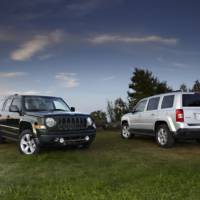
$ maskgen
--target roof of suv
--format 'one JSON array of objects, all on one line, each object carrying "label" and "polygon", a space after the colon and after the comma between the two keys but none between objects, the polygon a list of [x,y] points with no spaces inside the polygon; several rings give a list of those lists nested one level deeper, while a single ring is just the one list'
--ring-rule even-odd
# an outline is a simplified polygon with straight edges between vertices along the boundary
[{"label": "roof of suv", "polygon": [[177,95],[182,94],[195,94],[195,92],[190,92],[176,91],[171,91],[173,92],[164,93],[151,96],[144,98],[144,99],[156,97],[168,95],[172,95],[179,94]]},{"label": "roof of suv", "polygon": [[[7,98],[20,97],[48,97],[46,98],[50,97],[48,98],[53,97],[54,97],[56,96],[52,96],[38,95],[28,95],[18,94],[14,94],[12,95],[2,96],[2,98],[6,98],[7,100]],[[58,98],[60,97],[55,97]]]}]

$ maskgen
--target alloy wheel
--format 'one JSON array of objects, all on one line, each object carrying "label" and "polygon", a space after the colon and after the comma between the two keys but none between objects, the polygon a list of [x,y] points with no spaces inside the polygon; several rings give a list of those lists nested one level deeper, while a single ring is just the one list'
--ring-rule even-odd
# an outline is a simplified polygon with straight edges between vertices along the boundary
[{"label": "alloy wheel", "polygon": [[168,137],[167,131],[163,128],[161,128],[159,129],[157,135],[158,133],[157,137],[159,138],[157,138],[159,143],[163,146],[167,143]]},{"label": "alloy wheel", "polygon": [[24,135],[23,135],[20,142],[20,146],[23,153],[29,155],[34,153],[35,152],[37,147],[36,146],[35,140],[34,139],[31,134],[26,134]]}]

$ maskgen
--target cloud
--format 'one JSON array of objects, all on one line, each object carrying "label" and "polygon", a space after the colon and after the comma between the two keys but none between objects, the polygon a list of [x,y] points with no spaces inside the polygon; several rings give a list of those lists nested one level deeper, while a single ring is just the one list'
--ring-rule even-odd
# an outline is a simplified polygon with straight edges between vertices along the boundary
[{"label": "cloud", "polygon": [[73,15],[79,16],[83,16],[88,14],[92,11],[97,8],[100,3],[100,1],[98,0],[88,0],[83,2],[81,1],[75,1],[72,3],[67,5],[66,8],[69,11],[73,13]]},{"label": "cloud", "polygon": [[61,81],[61,83],[63,87],[72,88],[77,87],[79,84],[77,77],[76,79],[76,74],[74,73],[60,73],[56,74],[55,78],[60,81]]},{"label": "cloud", "polygon": [[96,44],[113,43],[158,43],[166,45],[176,45],[178,41],[176,38],[167,38],[159,36],[154,35],[150,36],[140,37],[128,36],[116,35],[106,34],[102,34],[100,35],[95,36],[91,38],[89,38],[89,40],[90,42]]},{"label": "cloud", "polygon": [[66,14],[67,13],[68,13],[70,17],[82,17],[94,12],[94,11],[99,9],[106,8],[113,5],[117,5],[124,2],[123,1],[123,0],[88,0],[73,0],[65,6],[65,11],[67,10]]},{"label": "cloud", "polygon": [[53,57],[53,55],[51,54],[45,54],[43,55],[42,55],[38,57],[40,59],[38,60],[44,61],[42,60],[47,60]]},{"label": "cloud", "polygon": [[24,61],[29,59],[37,53],[43,50],[47,47],[51,45],[55,44],[61,41],[63,37],[63,35],[61,31],[57,30],[46,35],[36,35],[35,37],[28,41],[22,44],[19,48],[15,50],[11,53],[10,58],[13,60],[20,61]]},{"label": "cloud", "polygon": [[0,78],[11,78],[23,76],[27,75],[27,73],[25,72],[0,72]]},{"label": "cloud", "polygon": [[173,65],[173,66],[178,69],[190,69],[190,66],[189,66],[184,63],[179,63],[175,62],[171,64]]},{"label": "cloud", "polygon": [[116,78],[115,76],[107,76],[109,77],[105,77],[104,76],[103,81],[107,81],[112,80]]}]

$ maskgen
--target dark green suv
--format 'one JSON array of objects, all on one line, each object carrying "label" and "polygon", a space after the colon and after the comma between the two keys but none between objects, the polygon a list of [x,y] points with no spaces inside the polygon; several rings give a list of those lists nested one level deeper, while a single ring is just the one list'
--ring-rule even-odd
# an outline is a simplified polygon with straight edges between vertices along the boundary
[{"label": "dark green suv", "polygon": [[19,149],[21,153],[28,155],[38,153],[41,147],[44,145],[56,144],[65,146],[76,146],[80,148],[88,148],[95,138],[96,132],[96,128],[94,123],[90,116],[86,114],[76,113],[74,107],[69,107],[62,98],[57,97],[43,96],[17,95],[13,95],[5,98],[1,99],[0,106],[0,143],[4,142],[5,139],[9,139],[14,140],[18,142]]}]

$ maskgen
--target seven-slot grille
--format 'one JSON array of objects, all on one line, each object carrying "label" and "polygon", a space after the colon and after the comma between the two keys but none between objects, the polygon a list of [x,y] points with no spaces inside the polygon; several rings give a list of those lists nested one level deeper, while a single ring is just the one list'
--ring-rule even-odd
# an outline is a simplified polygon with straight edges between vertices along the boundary
[{"label": "seven-slot grille", "polygon": [[60,130],[75,130],[86,129],[87,127],[87,121],[85,117],[79,116],[66,116],[62,117],[57,117],[56,120],[57,124],[57,128]]}]

